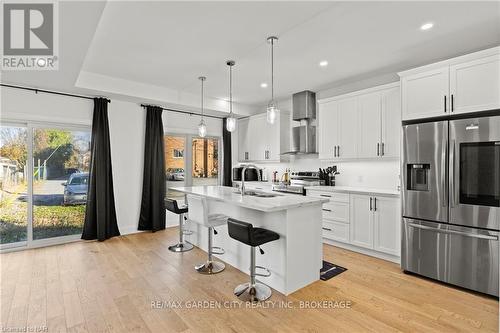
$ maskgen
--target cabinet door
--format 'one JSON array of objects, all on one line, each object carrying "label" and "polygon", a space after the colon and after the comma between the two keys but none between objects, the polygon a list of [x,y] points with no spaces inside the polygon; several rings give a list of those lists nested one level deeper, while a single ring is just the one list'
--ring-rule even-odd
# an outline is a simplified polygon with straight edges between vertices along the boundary
[{"label": "cabinet door", "polygon": [[266,125],[266,120],[265,115],[259,116],[249,118],[249,129],[248,131],[249,135],[248,144],[249,156],[249,160],[254,161],[265,161],[265,139],[263,135],[263,130]]},{"label": "cabinet door", "polygon": [[248,150],[249,122],[249,118],[247,118],[238,121],[238,161],[243,162],[247,160]]},{"label": "cabinet door", "polygon": [[498,109],[500,108],[500,57],[496,55],[460,64],[450,66],[450,98],[453,98],[453,113],[460,113]]},{"label": "cabinet door", "polygon": [[325,103],[319,105],[319,117],[318,121],[319,131],[319,159],[334,159],[334,150],[338,143],[338,133],[337,129],[338,123],[338,102],[336,101]]},{"label": "cabinet door", "polygon": [[281,114],[278,114],[277,118],[274,124],[269,124],[265,118],[260,130],[258,130],[258,134],[261,135],[263,143],[263,148],[264,160],[269,161],[280,161],[280,139],[281,131],[280,133],[281,124]]},{"label": "cabinet door", "polygon": [[357,148],[358,118],[358,98],[346,98],[338,101],[338,123],[337,130],[339,134],[338,137],[338,144],[337,155],[342,159],[356,158],[358,153]]},{"label": "cabinet door", "polygon": [[374,204],[374,249],[386,253],[398,256],[400,256],[400,231],[401,217],[399,199],[397,198],[381,197],[376,197]]},{"label": "cabinet door", "polygon": [[364,195],[351,194],[350,209],[351,209],[350,216],[350,240],[353,245],[368,248],[373,248],[373,214],[370,208],[370,196]]},{"label": "cabinet door", "polygon": [[381,156],[381,104],[382,104],[380,91],[359,96],[358,102],[359,118],[359,125],[360,127],[358,131],[359,153],[358,157],[365,158],[372,158]]},{"label": "cabinet door", "polygon": [[402,129],[401,118],[400,87],[395,87],[383,92],[382,93],[382,110],[381,112],[382,126],[381,157],[399,157],[400,153],[401,127]]},{"label": "cabinet door", "polygon": [[430,71],[402,77],[401,81],[402,97],[402,116],[403,120],[415,119],[445,115],[450,111],[450,104],[448,99],[449,85],[449,66]]}]

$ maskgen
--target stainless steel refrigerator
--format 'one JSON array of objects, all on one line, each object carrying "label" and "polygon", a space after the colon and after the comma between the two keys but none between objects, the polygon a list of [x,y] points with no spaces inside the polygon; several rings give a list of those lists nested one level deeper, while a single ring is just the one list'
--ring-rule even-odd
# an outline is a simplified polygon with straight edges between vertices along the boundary
[{"label": "stainless steel refrigerator", "polygon": [[499,295],[500,176],[500,116],[431,122],[403,126],[403,153],[402,172],[403,176],[402,243],[401,263],[402,269],[438,280],[495,296]]}]

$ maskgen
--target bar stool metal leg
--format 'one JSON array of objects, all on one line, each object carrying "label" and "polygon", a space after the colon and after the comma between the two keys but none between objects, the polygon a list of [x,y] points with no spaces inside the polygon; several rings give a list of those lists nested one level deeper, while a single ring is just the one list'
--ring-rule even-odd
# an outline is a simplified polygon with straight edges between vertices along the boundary
[{"label": "bar stool metal leg", "polygon": [[263,268],[259,266],[256,266],[255,255],[256,247],[250,247],[251,251],[250,270],[250,275],[251,281],[249,282],[238,285],[234,290],[234,294],[242,301],[247,302],[254,302],[267,300],[271,296],[272,292],[270,288],[266,285],[256,281],[256,276],[269,276],[270,272],[268,270],[268,274],[256,274],[256,268]]},{"label": "bar stool metal leg", "polygon": [[[213,227],[208,227],[208,259],[205,263],[195,266],[196,271],[202,274],[214,274],[222,272],[225,268],[225,264],[221,262],[213,260],[213,254],[222,254],[224,253],[222,249],[218,247],[213,247]],[[222,251],[220,252],[213,252],[214,248]]]},{"label": "bar stool metal leg", "polygon": [[173,252],[185,252],[193,249],[193,245],[183,239],[185,234],[183,226],[184,214],[179,214],[179,243],[175,245],[169,246],[169,250]]}]

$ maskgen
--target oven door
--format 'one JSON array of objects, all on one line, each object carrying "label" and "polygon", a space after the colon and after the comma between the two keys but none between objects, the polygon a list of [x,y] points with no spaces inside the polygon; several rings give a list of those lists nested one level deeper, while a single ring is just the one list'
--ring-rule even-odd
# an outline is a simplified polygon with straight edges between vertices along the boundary
[{"label": "oven door", "polygon": [[500,230],[500,116],[488,117],[450,121],[450,139],[449,143],[450,159],[450,223],[459,225],[497,230]]}]

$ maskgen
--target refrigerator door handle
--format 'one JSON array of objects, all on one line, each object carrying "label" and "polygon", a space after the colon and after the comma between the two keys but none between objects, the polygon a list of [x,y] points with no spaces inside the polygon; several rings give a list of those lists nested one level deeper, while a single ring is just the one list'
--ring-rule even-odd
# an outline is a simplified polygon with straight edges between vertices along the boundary
[{"label": "refrigerator door handle", "polygon": [[[443,193],[442,197],[443,197],[442,207],[446,207],[448,204],[448,196],[446,184],[446,161],[447,145],[443,144],[442,154],[441,159],[441,188]],[[443,142],[446,142],[446,137],[444,131],[443,134]]]},{"label": "refrigerator door handle", "polygon": [[455,198],[455,140],[452,140],[450,152],[450,164],[451,164],[449,169],[450,175],[450,195],[451,199],[450,206],[454,208],[456,203]]},{"label": "refrigerator door handle", "polygon": [[418,229],[426,230],[430,230],[436,232],[459,235],[469,237],[488,240],[493,240],[498,241],[498,236],[493,236],[477,234],[470,233],[451,230],[440,229],[413,223],[408,223],[408,226]]}]

